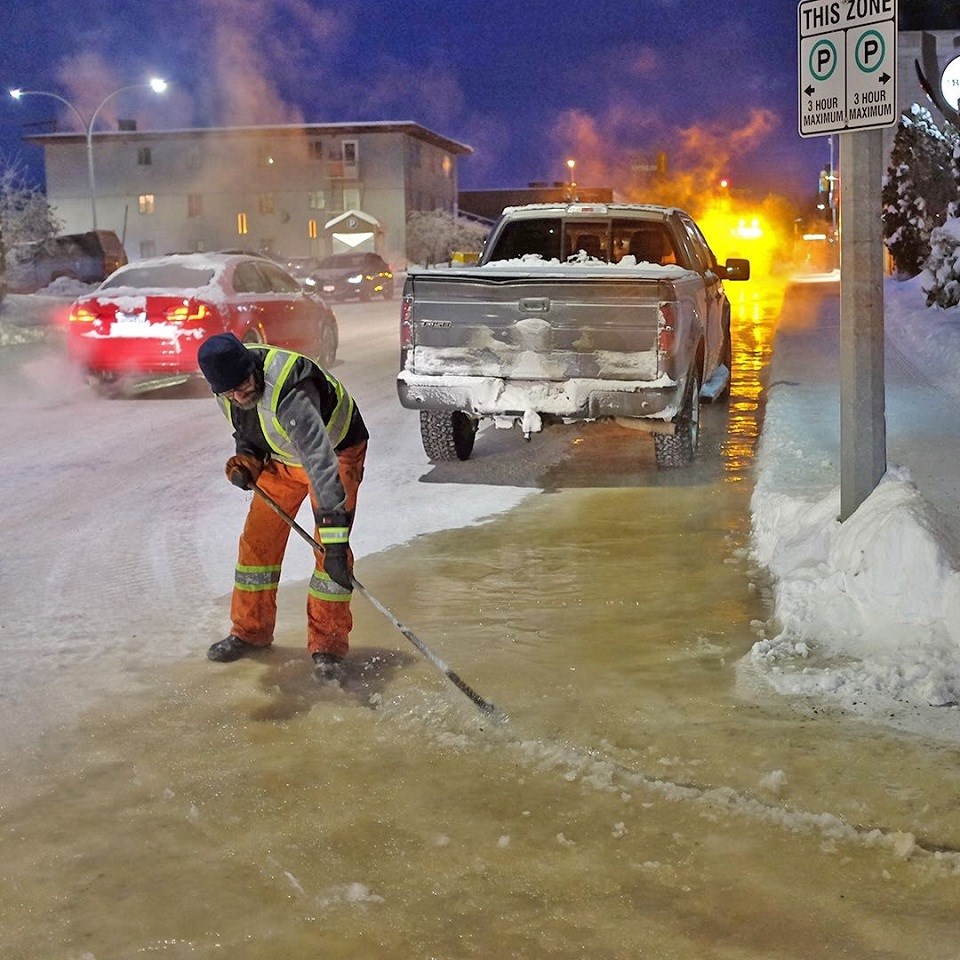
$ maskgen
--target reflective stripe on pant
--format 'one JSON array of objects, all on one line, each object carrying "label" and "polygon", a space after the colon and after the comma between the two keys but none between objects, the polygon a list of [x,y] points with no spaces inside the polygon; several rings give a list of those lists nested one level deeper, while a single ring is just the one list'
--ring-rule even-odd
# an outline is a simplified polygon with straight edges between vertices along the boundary
[{"label": "reflective stripe on pant", "polygon": [[[231,608],[232,632],[253,645],[266,645],[272,642],[277,613],[276,598],[282,560],[291,529],[262,498],[253,495],[240,541]],[[318,554],[307,597],[307,646],[310,653],[323,651],[343,656],[348,650],[348,636],[352,626],[350,603],[351,593],[329,580],[322,567],[322,554]],[[261,474],[257,484],[289,515],[295,517],[303,501],[310,491],[306,473],[303,469],[271,461]],[[339,475],[346,494],[346,508],[351,526],[356,508],[358,487],[362,479],[366,443],[361,443],[338,453]],[[353,559],[351,551],[348,562],[352,571]]]}]

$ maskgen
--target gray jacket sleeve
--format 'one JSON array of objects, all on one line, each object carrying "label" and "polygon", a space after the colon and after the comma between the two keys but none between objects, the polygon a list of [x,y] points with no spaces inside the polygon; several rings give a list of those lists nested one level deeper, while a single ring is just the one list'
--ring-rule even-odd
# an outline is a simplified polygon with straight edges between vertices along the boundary
[{"label": "gray jacket sleeve", "polygon": [[331,513],[345,510],[345,493],[339,477],[337,456],[328,434],[322,417],[319,394],[315,385],[308,380],[298,384],[281,403],[278,409],[278,417],[298,452],[321,513]]}]

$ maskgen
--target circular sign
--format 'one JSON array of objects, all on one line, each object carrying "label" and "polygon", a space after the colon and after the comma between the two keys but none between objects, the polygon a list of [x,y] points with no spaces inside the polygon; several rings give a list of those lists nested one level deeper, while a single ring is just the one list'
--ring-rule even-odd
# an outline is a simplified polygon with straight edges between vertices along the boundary
[{"label": "circular sign", "polygon": [[833,43],[827,38],[821,38],[811,48],[809,58],[809,69],[812,76],[817,80],[823,82],[830,78],[838,66],[838,57],[837,50]]},{"label": "circular sign", "polygon": [[950,106],[960,109],[960,55],[948,63],[941,75],[941,91],[944,98]]}]

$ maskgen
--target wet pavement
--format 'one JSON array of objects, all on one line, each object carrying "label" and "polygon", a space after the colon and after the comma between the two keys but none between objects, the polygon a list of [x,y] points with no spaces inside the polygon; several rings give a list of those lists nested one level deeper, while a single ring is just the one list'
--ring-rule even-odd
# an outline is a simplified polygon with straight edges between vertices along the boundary
[{"label": "wet pavement", "polygon": [[746,294],[736,305],[737,373],[729,411],[706,408],[701,460],[690,471],[656,472],[647,438],[613,425],[566,430],[563,456],[537,459],[534,439],[513,481],[494,462],[517,461],[516,434],[478,437],[477,460],[470,461],[467,483],[479,475],[539,486],[546,491],[487,524],[426,536],[364,560],[357,573],[375,595],[473,687],[510,717],[493,725],[361,597],[343,688],[314,685],[302,647],[302,588],[284,587],[276,647],[228,667],[184,660],[87,709],[79,725],[52,731],[21,754],[0,780],[0,957],[127,960],[127,958],[955,958],[960,954],[960,795],[957,748],[876,728],[738,683],[737,667],[768,617],[766,588],[747,556],[752,457],[762,415],[762,372],[779,306],[776,297]]}]

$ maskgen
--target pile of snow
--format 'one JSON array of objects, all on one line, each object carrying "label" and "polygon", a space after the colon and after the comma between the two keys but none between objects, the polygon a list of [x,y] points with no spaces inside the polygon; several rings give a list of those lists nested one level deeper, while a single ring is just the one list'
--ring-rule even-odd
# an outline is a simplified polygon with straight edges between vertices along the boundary
[{"label": "pile of snow", "polygon": [[[752,500],[752,555],[773,578],[775,636],[762,638],[752,649],[748,664],[780,694],[826,697],[846,709],[914,728],[948,724],[960,730],[960,545],[945,518],[920,495],[907,470],[892,464],[878,486],[845,523],[839,523],[840,495],[836,467],[829,456],[819,460],[814,408],[818,386],[790,381],[777,388],[778,343],[758,459],[758,477]],[[903,283],[885,281],[886,338],[942,393],[948,389],[960,401],[955,375],[960,360],[960,309],[926,308],[919,278]],[[839,411],[834,407],[825,433],[839,431]],[[806,350],[820,338],[815,331],[798,349]],[[916,444],[928,442],[917,430]],[[912,721],[904,721],[903,711],[911,711]]]},{"label": "pile of snow", "polygon": [[86,283],[69,277],[58,277],[45,287],[36,292],[38,296],[58,297],[73,300],[87,293],[96,288],[97,284]]}]

